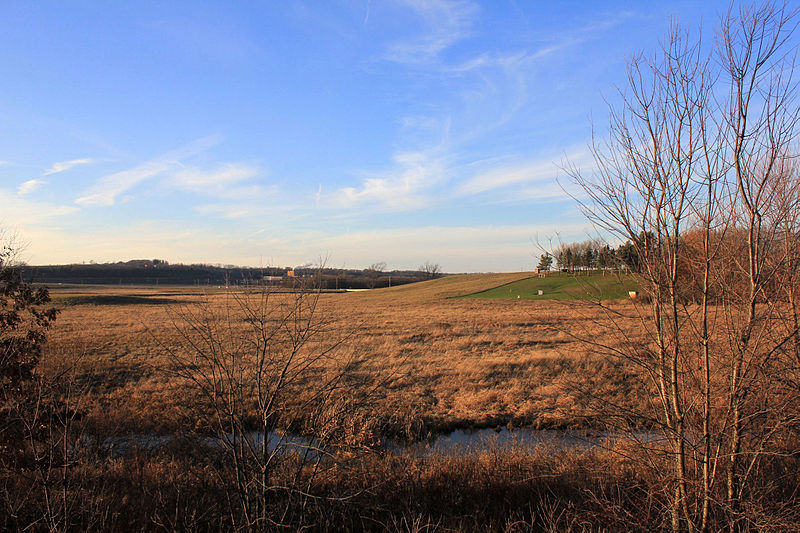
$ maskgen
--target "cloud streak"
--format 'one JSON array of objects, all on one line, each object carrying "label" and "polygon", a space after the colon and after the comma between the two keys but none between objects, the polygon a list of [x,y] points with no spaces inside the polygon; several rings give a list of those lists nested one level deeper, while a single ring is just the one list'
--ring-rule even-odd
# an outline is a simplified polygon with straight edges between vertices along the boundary
[{"label": "cloud streak", "polygon": [[478,10],[476,5],[470,2],[445,0],[406,0],[403,4],[414,10],[423,21],[428,30],[425,34],[407,40],[395,42],[389,45],[382,59],[394,62],[408,64],[423,64],[436,62],[444,51],[463,39],[469,34],[473,19]]},{"label": "cloud streak", "polygon": [[84,165],[93,163],[93,160],[89,158],[85,158],[81,159],[77,159],[66,161],[58,162],[54,163],[51,167],[42,174],[42,176],[46,176],[66,171],[70,169],[80,165]]},{"label": "cloud streak", "polygon": [[536,162],[525,166],[498,168],[482,173],[468,180],[456,189],[456,196],[476,195],[497,189],[528,182],[554,179],[558,169],[553,162]]},{"label": "cloud streak", "polygon": [[327,197],[319,190],[318,195],[318,204],[324,207],[347,209],[363,206],[370,206],[379,210],[397,211],[415,209],[426,207],[432,201],[425,193],[440,181],[443,173],[443,163],[433,157],[421,152],[409,152],[395,155],[394,160],[399,168],[387,176],[372,176],[365,178],[358,187],[342,187]]},{"label": "cloud streak", "polygon": [[90,206],[113,206],[117,197],[140,183],[172,170],[179,170],[184,164],[185,160],[202,153],[220,142],[220,137],[212,136],[199,139],[172,151],[168,152],[153,160],[130,169],[115,173],[101,178],[74,201],[78,204]]},{"label": "cloud streak", "polygon": [[455,191],[455,196],[467,196],[484,194],[500,189],[510,189],[514,187],[528,198],[545,197],[549,198],[567,196],[556,182],[557,177],[562,170],[564,160],[585,171],[590,171],[593,164],[593,159],[586,148],[575,148],[568,153],[560,157],[544,157],[522,164],[501,166],[478,174],[462,183]]},{"label": "cloud streak", "polygon": [[116,197],[143,181],[158,175],[176,166],[178,162],[164,161],[153,161],[122,172],[115,173],[100,179],[96,184],[85,191],[83,195],[75,200],[76,204],[91,206],[110,206],[115,204]]},{"label": "cloud streak", "polygon": [[40,188],[47,183],[43,180],[37,179],[31,179],[20,184],[17,190],[17,194],[21,196],[32,193]]},{"label": "cloud streak", "polygon": [[268,189],[256,184],[242,185],[241,183],[257,177],[263,172],[258,168],[250,165],[227,163],[212,169],[192,168],[184,168],[171,173],[167,179],[169,186],[183,190],[228,199],[241,199],[251,200],[257,197],[262,197],[274,192],[274,188]]}]

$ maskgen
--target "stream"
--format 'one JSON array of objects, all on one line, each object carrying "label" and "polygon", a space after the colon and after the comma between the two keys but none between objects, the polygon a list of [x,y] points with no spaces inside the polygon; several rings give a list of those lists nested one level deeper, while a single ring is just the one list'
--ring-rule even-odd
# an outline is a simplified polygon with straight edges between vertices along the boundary
[{"label": "stream", "polygon": [[[662,436],[654,432],[641,431],[632,434],[615,432],[576,430],[549,430],[529,428],[518,428],[511,430],[504,427],[497,429],[461,429],[433,436],[423,441],[408,443],[387,438],[376,448],[397,453],[434,454],[464,454],[499,448],[520,448],[532,451],[539,445],[555,448],[584,450],[600,446],[608,446],[617,440],[632,439],[653,443],[660,440]],[[107,437],[99,441],[88,436],[83,442],[99,444],[101,448],[115,454],[124,455],[136,449],[150,451],[168,446],[179,438],[171,435],[143,434]],[[270,432],[266,444],[272,449],[280,446],[287,451],[303,452],[312,445],[307,438],[288,433]],[[204,446],[219,447],[231,444],[230,435],[226,440],[210,436],[199,436],[193,438]],[[248,435],[249,443],[259,448],[264,444],[261,432],[253,432]],[[313,457],[317,452],[310,452]]]}]

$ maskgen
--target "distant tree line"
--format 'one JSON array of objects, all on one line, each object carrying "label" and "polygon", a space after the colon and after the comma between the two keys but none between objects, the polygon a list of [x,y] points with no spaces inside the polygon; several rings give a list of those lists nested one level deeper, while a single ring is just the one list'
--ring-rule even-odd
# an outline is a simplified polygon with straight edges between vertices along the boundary
[{"label": "distant tree line", "polygon": [[189,264],[171,264],[164,260],[138,259],[124,262],[35,266],[25,265],[23,269],[25,277],[44,284],[153,285],[221,285],[262,284],[291,287],[299,279],[315,277],[319,287],[326,290],[378,288],[405,284],[439,277],[441,273],[438,265],[427,263],[416,270],[401,270],[387,271],[385,263],[376,263],[365,269],[324,268],[310,267],[305,268],[269,267],[254,268],[231,265]]},{"label": "distant tree line", "polygon": [[635,272],[640,272],[642,264],[639,255],[639,249],[644,246],[654,246],[652,234],[642,234],[637,238],[637,242],[628,241],[616,247],[612,247],[608,244],[598,240],[588,240],[576,243],[560,244],[553,253],[558,268],[563,271],[590,270],[598,269],[602,270],[619,269]]}]

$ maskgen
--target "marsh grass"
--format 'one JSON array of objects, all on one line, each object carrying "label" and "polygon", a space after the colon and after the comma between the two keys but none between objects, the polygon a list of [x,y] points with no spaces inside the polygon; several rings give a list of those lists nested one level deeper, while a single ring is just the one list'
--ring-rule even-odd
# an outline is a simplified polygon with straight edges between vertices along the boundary
[{"label": "marsh grass", "polygon": [[[549,428],[584,427],[594,425],[578,396],[563,387],[577,374],[596,384],[596,391],[613,395],[616,402],[630,402],[633,398],[619,361],[593,358],[585,346],[564,332],[571,327],[594,331],[599,336],[610,334],[594,324],[593,319],[562,303],[547,301],[512,301],[454,300],[444,297],[457,285],[463,293],[475,287],[473,283],[446,278],[418,284],[416,295],[408,286],[358,293],[321,295],[318,305],[335,330],[354,330],[353,342],[341,348],[359,353],[351,372],[355,384],[368,377],[386,381],[370,405],[384,433],[411,439],[447,429],[515,424]],[[96,306],[87,303],[66,307],[51,335],[49,349],[54,355],[71,345],[80,344],[85,352],[83,368],[87,375],[100,376],[89,396],[90,416],[97,427],[126,428],[136,432],[170,432],[191,422],[193,427],[203,427],[205,414],[188,414],[188,406],[195,400],[188,382],[169,371],[171,365],[158,344],[178,344],[174,323],[170,323],[169,305],[131,303]],[[185,290],[180,299],[191,304],[206,298],[208,306],[223,305],[224,292],[187,294]],[[98,289],[69,297],[125,297],[126,293],[114,287],[111,296]],[[136,298],[149,298],[143,289],[136,289]]]}]

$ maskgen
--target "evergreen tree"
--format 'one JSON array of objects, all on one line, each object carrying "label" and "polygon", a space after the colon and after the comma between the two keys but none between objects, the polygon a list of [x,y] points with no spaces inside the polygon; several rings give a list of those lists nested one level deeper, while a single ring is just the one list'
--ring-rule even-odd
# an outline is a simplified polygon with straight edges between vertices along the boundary
[{"label": "evergreen tree", "polygon": [[539,263],[537,267],[538,271],[543,272],[549,271],[553,263],[553,256],[552,256],[547,252],[541,255]]}]

